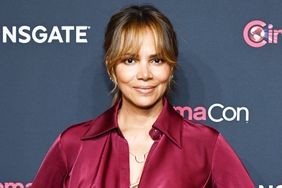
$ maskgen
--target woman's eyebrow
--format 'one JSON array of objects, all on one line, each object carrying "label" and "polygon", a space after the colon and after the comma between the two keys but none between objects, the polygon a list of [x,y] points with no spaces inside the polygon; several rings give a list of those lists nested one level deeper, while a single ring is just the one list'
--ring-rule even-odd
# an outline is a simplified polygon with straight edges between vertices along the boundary
[{"label": "woman's eyebrow", "polygon": [[121,56],[128,57],[137,57],[139,56],[133,53],[127,53]]},{"label": "woman's eyebrow", "polygon": [[162,56],[159,54],[153,54],[149,56],[150,59],[155,58],[160,58]]},{"label": "woman's eyebrow", "polygon": [[[137,54],[131,53],[127,53],[122,56],[124,57],[131,57],[137,58],[141,57]],[[160,57],[160,54],[151,54],[150,56],[149,54],[149,59],[158,58]]]}]

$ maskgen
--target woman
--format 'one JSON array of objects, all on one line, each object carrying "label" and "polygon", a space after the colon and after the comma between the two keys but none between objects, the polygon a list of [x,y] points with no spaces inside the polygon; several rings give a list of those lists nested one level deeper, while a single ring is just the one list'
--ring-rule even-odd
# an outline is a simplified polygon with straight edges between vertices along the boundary
[{"label": "woman", "polygon": [[169,91],[176,65],[178,53],[176,35],[169,20],[153,6],[146,5],[144,6],[131,6],[123,9],[112,17],[106,29],[104,46],[105,50],[105,62],[108,73],[115,86],[114,91],[114,105],[96,119],[70,127],[58,137],[46,156],[33,183],[33,188],[118,188],[169,188],[173,187],[180,188],[253,188],[254,186],[248,174],[240,160],[219,132],[213,129],[200,124],[184,120],[173,108],[169,103],[166,97]]}]

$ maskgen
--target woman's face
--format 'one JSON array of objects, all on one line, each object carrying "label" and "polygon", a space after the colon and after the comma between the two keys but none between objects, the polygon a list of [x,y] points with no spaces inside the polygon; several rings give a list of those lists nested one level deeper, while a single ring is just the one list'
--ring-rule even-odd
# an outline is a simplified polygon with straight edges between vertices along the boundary
[{"label": "woman's face", "polygon": [[117,64],[115,67],[115,75],[118,86],[122,94],[122,99],[132,104],[137,107],[143,108],[150,107],[156,103],[164,94],[166,90],[169,80],[171,73],[171,67],[159,57],[156,53],[153,34],[149,29],[144,36],[142,44],[140,50],[137,54],[125,54]]}]

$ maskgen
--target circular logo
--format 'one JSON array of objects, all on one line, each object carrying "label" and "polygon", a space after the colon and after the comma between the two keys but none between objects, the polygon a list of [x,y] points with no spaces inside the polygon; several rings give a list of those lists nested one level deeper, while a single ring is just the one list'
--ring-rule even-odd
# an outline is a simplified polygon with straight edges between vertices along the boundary
[{"label": "circular logo", "polygon": [[258,43],[262,41],[263,39],[264,41],[265,33],[265,32],[261,26],[255,26],[251,28],[249,32],[249,38],[254,42]]}]

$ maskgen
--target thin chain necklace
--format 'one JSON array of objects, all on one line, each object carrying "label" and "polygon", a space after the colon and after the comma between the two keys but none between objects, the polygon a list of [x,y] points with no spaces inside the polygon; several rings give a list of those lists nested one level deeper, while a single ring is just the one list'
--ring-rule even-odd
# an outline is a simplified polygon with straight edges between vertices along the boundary
[{"label": "thin chain necklace", "polygon": [[[140,164],[145,162],[148,154],[149,152],[149,151],[144,154],[142,159],[138,159],[138,157],[130,152],[129,151],[130,155],[131,155],[133,156],[136,162]],[[141,175],[144,167],[144,164],[140,174],[139,175],[136,181],[137,182],[133,182],[135,183],[130,184],[130,188],[138,188],[138,186],[140,182]]]},{"label": "thin chain necklace", "polygon": [[143,154],[143,158],[142,159],[138,159],[138,157],[130,152],[130,153],[134,158],[137,163],[144,163],[146,159],[147,155],[149,152],[145,152],[147,153]]},{"label": "thin chain necklace", "polygon": [[[141,156],[143,156],[142,158],[137,156],[138,155],[135,155],[131,152],[129,150],[129,154],[134,157],[135,162],[139,164],[141,164],[145,162],[148,154],[150,152],[148,151]],[[144,165],[143,166],[141,172],[138,177],[136,181],[134,183],[130,183],[130,187],[128,188],[138,188],[139,182],[140,184],[140,179],[143,171]],[[148,136],[144,141],[145,143],[148,139]],[[126,140],[128,140],[127,138]],[[133,141],[134,143],[134,140]]]}]

